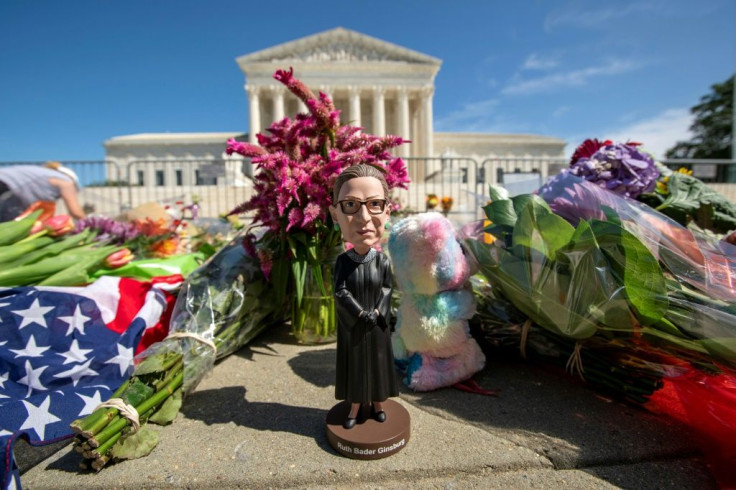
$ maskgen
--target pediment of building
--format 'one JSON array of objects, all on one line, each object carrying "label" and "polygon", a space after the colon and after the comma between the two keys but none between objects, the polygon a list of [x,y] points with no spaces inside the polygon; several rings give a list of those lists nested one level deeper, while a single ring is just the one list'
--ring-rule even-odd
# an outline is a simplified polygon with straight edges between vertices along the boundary
[{"label": "pediment of building", "polygon": [[241,67],[257,63],[269,63],[299,62],[314,63],[337,62],[364,62],[368,61],[383,62],[398,62],[440,66],[441,60],[358,32],[339,27],[239,57],[237,61]]}]

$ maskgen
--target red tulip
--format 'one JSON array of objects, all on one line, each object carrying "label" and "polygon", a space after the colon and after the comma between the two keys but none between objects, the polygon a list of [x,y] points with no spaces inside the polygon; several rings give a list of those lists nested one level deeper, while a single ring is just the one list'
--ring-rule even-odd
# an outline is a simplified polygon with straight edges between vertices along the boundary
[{"label": "red tulip", "polygon": [[105,267],[112,269],[120,267],[128,263],[134,259],[134,256],[128,248],[124,248],[107,256],[103,263]]},{"label": "red tulip", "polygon": [[74,228],[74,223],[72,219],[69,215],[59,215],[46,219],[43,224],[43,229],[47,230],[48,235],[55,237],[61,236],[71,232]]}]

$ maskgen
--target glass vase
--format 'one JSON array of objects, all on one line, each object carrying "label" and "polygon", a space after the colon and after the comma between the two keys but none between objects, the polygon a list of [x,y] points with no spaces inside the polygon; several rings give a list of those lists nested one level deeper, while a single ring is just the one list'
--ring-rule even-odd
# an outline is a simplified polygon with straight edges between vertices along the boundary
[{"label": "glass vase", "polygon": [[[295,294],[292,303],[292,332],[298,343],[311,345],[328,343],[336,341],[337,335],[337,320],[335,308],[333,276],[334,257],[316,266],[308,265],[306,269],[304,290],[301,303],[299,303]],[[320,267],[324,289],[320,287],[312,267]]]}]

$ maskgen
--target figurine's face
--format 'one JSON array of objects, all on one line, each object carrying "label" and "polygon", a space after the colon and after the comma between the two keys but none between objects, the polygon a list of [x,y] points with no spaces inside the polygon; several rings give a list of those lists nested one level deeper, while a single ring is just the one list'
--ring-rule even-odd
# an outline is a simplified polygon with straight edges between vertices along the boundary
[{"label": "figurine's face", "polygon": [[367,253],[369,249],[380,241],[390,214],[390,204],[386,199],[381,182],[373,177],[356,177],[345,182],[341,187],[337,203],[330,207],[330,212],[334,221],[339,225],[344,239],[353,245],[356,251],[362,255]]}]

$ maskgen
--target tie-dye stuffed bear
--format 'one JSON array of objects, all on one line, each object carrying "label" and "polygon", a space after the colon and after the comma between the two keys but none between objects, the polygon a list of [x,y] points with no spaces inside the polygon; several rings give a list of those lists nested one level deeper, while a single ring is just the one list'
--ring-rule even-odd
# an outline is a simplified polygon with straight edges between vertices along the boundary
[{"label": "tie-dye stuffed bear", "polygon": [[429,212],[404,218],[392,227],[388,245],[396,281],[401,294],[401,299],[393,341],[394,358],[405,374],[404,382],[411,388],[418,391],[426,391],[449,386],[467,380],[484,367],[485,357],[476,341],[469,334],[468,320],[475,314],[476,304],[468,279],[475,272],[458,241],[452,223],[439,213]]}]

